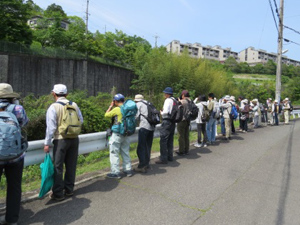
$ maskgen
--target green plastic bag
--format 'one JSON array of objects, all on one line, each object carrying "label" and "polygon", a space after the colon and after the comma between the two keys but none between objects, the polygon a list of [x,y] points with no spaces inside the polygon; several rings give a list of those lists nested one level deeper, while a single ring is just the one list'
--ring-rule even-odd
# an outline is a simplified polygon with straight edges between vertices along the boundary
[{"label": "green plastic bag", "polygon": [[40,164],[41,174],[41,179],[42,177],[40,190],[39,194],[39,198],[41,198],[48,193],[51,189],[53,185],[54,181],[54,167],[50,156],[48,152],[45,157],[44,162]]}]

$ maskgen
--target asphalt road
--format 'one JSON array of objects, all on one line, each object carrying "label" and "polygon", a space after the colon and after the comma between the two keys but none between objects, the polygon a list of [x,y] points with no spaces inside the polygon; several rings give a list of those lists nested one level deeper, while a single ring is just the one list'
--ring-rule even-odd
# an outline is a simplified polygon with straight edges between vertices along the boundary
[{"label": "asphalt road", "polygon": [[292,225],[300,225],[300,119],[287,125],[260,128],[248,133],[237,133],[229,143],[219,140],[217,145],[199,149],[192,148],[189,156],[183,157],[175,156],[175,161],[166,165],[153,165],[153,170],[145,174],[136,174],[130,178],[124,178],[118,181],[100,177],[77,186],[74,196],[58,203],[46,198],[41,200],[37,200],[23,204],[21,210],[19,224],[43,224],[48,225],[71,224],[98,224],[113,225],[132,224],[136,225],[153,224],[161,225],[168,224],[185,224],[217,225],[221,224],[240,225],[246,224],[279,225],[285,224]]}]

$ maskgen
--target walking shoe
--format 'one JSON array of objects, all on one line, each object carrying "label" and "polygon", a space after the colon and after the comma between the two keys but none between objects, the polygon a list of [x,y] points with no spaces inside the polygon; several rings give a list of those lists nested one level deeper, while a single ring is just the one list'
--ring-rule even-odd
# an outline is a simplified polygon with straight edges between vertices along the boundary
[{"label": "walking shoe", "polygon": [[133,176],[133,172],[131,170],[129,171],[123,171],[126,175],[128,177],[132,177]]},{"label": "walking shoe", "polygon": [[182,153],[178,151],[175,151],[175,153],[179,156],[184,156],[185,154],[186,153]]},{"label": "walking shoe", "polygon": [[197,148],[201,147],[201,144],[197,143],[193,145],[195,146],[193,147],[197,147]]},{"label": "walking shoe", "polygon": [[168,164],[168,162],[166,161],[165,161],[158,160],[154,162],[157,164]]},{"label": "walking shoe", "polygon": [[58,201],[62,201],[66,198],[63,196],[61,197],[55,196],[52,192],[49,196],[50,199]]},{"label": "walking shoe", "polygon": [[207,146],[206,142],[205,144],[202,144],[201,147],[207,147]]},{"label": "walking shoe", "polygon": [[119,179],[121,179],[121,176],[118,174],[113,173],[109,173],[105,176],[108,178]]},{"label": "walking shoe", "polygon": [[153,170],[152,166],[151,165],[147,165],[145,168],[149,170]]},{"label": "walking shoe", "polygon": [[67,192],[66,190],[65,195],[66,196],[70,197],[74,195],[74,192]]},{"label": "walking shoe", "polygon": [[148,172],[147,171],[146,167],[140,168],[138,167],[134,169],[135,172],[144,173]]}]

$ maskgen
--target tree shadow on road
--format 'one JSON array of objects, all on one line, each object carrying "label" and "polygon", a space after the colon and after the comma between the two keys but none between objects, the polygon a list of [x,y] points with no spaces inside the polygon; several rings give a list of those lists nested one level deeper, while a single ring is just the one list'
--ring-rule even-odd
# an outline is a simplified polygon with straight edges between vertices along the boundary
[{"label": "tree shadow on road", "polygon": [[55,204],[45,205],[45,207],[41,210],[36,213],[29,209],[24,209],[24,206],[21,207],[19,224],[22,225],[33,224],[56,225],[62,225],[69,224],[79,219],[83,216],[83,211],[90,207],[91,200],[84,198],[77,198],[77,196],[61,202],[55,202]]}]

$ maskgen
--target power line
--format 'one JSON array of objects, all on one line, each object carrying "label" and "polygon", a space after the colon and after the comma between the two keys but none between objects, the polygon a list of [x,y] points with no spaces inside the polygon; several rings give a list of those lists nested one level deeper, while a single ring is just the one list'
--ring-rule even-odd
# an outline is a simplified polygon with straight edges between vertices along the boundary
[{"label": "power line", "polygon": [[[273,7],[271,1],[272,0],[269,0],[270,6],[272,13],[276,28],[279,33],[277,22],[274,14],[274,12]],[[276,7],[277,7],[277,6],[276,5]],[[277,12],[277,14],[278,14],[278,13]]]},{"label": "power line", "polygon": [[274,2],[275,7],[277,15],[280,21],[280,17],[277,5],[276,0],[273,0]]},{"label": "power line", "polygon": [[295,42],[288,39],[285,39],[284,37],[284,41],[290,43],[296,44],[296,45],[300,46],[300,44]]},{"label": "power line", "polygon": [[295,32],[296,33],[300,34],[300,32],[296,30],[285,25],[284,26],[284,27]]}]

